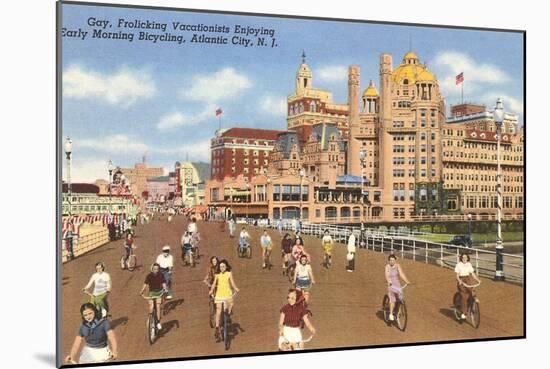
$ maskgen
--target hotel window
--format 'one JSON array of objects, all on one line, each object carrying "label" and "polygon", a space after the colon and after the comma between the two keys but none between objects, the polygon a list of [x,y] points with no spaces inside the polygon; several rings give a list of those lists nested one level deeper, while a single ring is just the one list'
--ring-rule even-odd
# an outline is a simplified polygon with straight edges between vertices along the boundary
[{"label": "hotel window", "polygon": [[281,186],[279,185],[274,185],[273,188],[273,201],[280,201],[281,197]]},{"label": "hotel window", "polygon": [[259,163],[258,159],[254,159],[254,165],[258,165]]},{"label": "hotel window", "polygon": [[434,133],[431,134],[431,139],[434,140],[436,139],[436,134]]},{"label": "hotel window", "polygon": [[426,164],[426,157],[424,156],[425,157],[421,157],[421,164]]},{"label": "hotel window", "polygon": [[253,153],[253,156],[258,156],[258,151],[255,150]]},{"label": "hotel window", "polygon": [[249,155],[249,150],[244,150],[244,155],[247,156]]},{"label": "hotel window", "polygon": [[421,169],[421,177],[426,177],[426,169]]},{"label": "hotel window", "polygon": [[249,164],[249,159],[247,158],[248,159],[244,159],[244,164],[247,165]]},{"label": "hotel window", "polygon": [[424,144],[422,145],[421,146],[421,152],[426,152],[427,147],[428,146]]},{"label": "hotel window", "polygon": [[434,153],[436,152],[435,145],[431,145],[431,152]]},{"label": "hotel window", "polygon": [[414,194],[415,194],[414,190],[409,190],[409,199],[410,201],[414,201]]},{"label": "hotel window", "polygon": [[436,158],[435,157],[431,157],[431,164],[435,164],[436,162]]},{"label": "hotel window", "polygon": [[248,174],[249,172],[249,168],[244,168],[243,171],[244,173]]},{"label": "hotel window", "polygon": [[421,140],[426,140],[426,133],[422,132],[420,136]]},{"label": "hotel window", "polygon": [[427,190],[425,189],[421,189],[420,192],[420,201],[427,201]]}]

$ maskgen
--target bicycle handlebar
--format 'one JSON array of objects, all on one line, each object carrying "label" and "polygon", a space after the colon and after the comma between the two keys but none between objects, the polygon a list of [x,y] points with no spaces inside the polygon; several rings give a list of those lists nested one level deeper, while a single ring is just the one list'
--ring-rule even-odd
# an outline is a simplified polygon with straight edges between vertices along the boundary
[{"label": "bicycle handlebar", "polygon": [[299,342],[291,342],[284,334],[282,335],[285,344],[296,343],[305,343],[309,342],[313,339],[314,335],[312,333],[308,338],[304,339],[303,339]]},{"label": "bicycle handlebar", "polygon": [[469,285],[463,282],[461,282],[462,284],[463,285],[468,288],[475,288],[479,286],[480,286],[481,282],[480,280],[477,284],[473,285]]},{"label": "bicycle handlebar", "polygon": [[149,300],[156,300],[162,298],[163,295],[166,294],[167,291],[163,290],[161,295],[158,297],[154,297],[146,296],[142,294],[140,294],[144,299]]}]

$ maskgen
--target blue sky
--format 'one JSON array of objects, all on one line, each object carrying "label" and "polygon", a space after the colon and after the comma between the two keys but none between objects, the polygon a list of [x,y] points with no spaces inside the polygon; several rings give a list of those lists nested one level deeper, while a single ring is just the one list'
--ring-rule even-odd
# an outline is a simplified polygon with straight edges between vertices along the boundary
[{"label": "blue sky", "polygon": [[[149,164],[171,168],[176,160],[209,161],[209,140],[219,126],[214,111],[219,107],[223,108],[222,125],[227,128],[232,126],[286,129],[286,96],[293,92],[295,76],[304,49],[313,75],[313,86],[332,91],[336,103],[345,103],[347,98],[347,65],[358,64],[361,68],[361,89],[366,88],[371,78],[379,87],[378,64],[380,54],[387,51],[393,55],[394,68],[398,66],[410,43],[418,56],[438,78],[448,107],[460,101],[460,87],[453,82],[457,73],[464,72],[464,100],[492,107],[498,96],[503,98],[506,111],[517,113],[523,122],[523,36],[517,33],[322,21],[102,7],[63,5],[63,26],[70,30],[82,29],[89,32],[85,40],[69,37],[62,37],[63,67],[63,134],[73,139],[73,181],[92,181],[98,178],[107,178],[107,162],[110,158],[119,166],[131,166],[145,154]],[[139,30],[116,28],[120,18],[130,21],[137,19],[169,24],[166,32],[184,36],[186,44],[137,41]],[[232,32],[224,36],[229,38],[229,45],[193,44],[189,42],[194,32],[174,32],[170,28],[173,21],[186,24],[227,25]],[[274,29],[277,47],[244,47],[230,44],[235,25]],[[87,26],[88,18],[107,20],[113,25],[107,31],[135,32],[134,41],[98,39],[90,36],[95,27]],[[163,31],[148,31],[159,35]]]}]

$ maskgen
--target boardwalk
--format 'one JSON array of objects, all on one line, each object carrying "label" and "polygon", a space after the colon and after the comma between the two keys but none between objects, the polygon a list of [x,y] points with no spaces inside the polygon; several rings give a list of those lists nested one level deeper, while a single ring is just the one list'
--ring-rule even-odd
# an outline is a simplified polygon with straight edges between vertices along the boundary
[{"label": "boardwalk", "polygon": [[[196,268],[183,267],[179,261],[179,240],[186,224],[184,217],[177,217],[171,224],[159,219],[137,229],[137,243],[138,268],[132,272],[120,270],[119,263],[123,241],[112,242],[63,266],[62,295],[62,353],[67,355],[80,323],[78,308],[87,299],[80,291],[94,270],[95,261],[105,261],[113,282],[113,291],[109,298],[113,324],[119,343],[119,360],[134,360],[217,355],[277,351],[277,324],[280,308],[285,302],[288,281],[281,275],[279,253],[280,237],[276,231],[270,231],[275,245],[273,270],[263,270],[261,266],[259,240],[261,229],[248,227],[253,240],[253,254],[250,260],[236,258],[236,239],[230,239],[227,231],[220,233],[218,223],[198,223],[202,237],[201,262]],[[371,251],[359,250],[355,273],[345,272],[345,251],[343,245],[336,246],[333,267],[327,271],[321,267],[322,250],[318,239],[305,236],[305,248],[313,257],[312,267],[317,283],[313,288],[310,308],[313,313],[312,321],[318,333],[306,348],[320,348],[361,346],[519,336],[523,335],[523,287],[484,279],[478,294],[481,304],[481,326],[477,330],[466,324],[460,324],[455,321],[449,306],[456,287],[453,271],[432,265],[403,260],[402,267],[414,285],[407,289],[408,326],[405,332],[387,326],[381,318],[380,305],[385,292],[384,267],[387,256]],[[227,259],[233,268],[235,280],[241,291],[236,300],[233,320],[235,336],[229,351],[225,352],[222,344],[216,343],[208,323],[207,287],[202,283],[208,258],[212,255]],[[165,332],[153,346],[148,343],[146,333],[147,302],[138,295],[146,275],[163,244],[170,244],[177,261],[174,274],[174,299],[167,304],[163,323]]]}]

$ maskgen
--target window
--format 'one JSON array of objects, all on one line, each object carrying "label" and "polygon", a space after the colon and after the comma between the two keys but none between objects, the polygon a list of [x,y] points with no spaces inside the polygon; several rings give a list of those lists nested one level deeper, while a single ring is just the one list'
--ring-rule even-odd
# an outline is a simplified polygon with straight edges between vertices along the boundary
[{"label": "window", "polygon": [[421,135],[421,140],[426,140],[426,133],[422,132]]},{"label": "window", "polygon": [[421,146],[421,152],[426,152],[427,147],[428,146],[424,144],[422,145]]},{"label": "window", "polygon": [[426,169],[421,169],[421,177],[426,177]]},{"label": "window", "polygon": [[427,190],[425,189],[420,189],[420,201],[427,201]]}]

